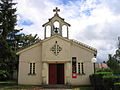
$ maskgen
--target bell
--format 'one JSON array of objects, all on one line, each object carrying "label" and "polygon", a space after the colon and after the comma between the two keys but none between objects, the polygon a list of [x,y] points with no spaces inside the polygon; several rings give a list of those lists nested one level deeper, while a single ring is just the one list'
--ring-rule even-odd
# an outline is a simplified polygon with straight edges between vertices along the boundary
[{"label": "bell", "polygon": [[53,32],[58,33],[58,28],[57,27],[53,29],[55,29],[55,31]]}]

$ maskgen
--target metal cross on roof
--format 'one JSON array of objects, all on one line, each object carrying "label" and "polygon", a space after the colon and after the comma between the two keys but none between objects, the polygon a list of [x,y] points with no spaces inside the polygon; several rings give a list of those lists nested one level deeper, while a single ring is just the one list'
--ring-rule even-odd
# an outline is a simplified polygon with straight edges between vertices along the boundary
[{"label": "metal cross on roof", "polygon": [[59,10],[57,6],[54,10],[53,8],[53,12],[56,12],[56,14],[61,11],[60,10],[60,8]]}]

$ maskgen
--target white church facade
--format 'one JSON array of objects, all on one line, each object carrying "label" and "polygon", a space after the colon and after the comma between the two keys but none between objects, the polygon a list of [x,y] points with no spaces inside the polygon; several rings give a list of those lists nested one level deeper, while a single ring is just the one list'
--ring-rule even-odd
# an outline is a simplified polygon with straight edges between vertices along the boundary
[{"label": "white church facade", "polygon": [[[94,73],[94,69],[93,64],[91,61],[92,58],[96,56],[97,52],[97,50],[89,46],[77,41],[69,39],[69,32],[68,27],[71,25],[64,21],[64,19],[59,16],[58,11],[61,11],[57,8],[53,10],[55,13],[53,17],[49,19],[49,21],[42,26],[46,29],[44,29],[44,39],[32,45],[17,52],[17,55],[19,55],[19,61],[18,80],[18,84],[27,85],[54,85],[58,84],[71,85],[90,85],[89,75],[93,73]],[[51,33],[50,37],[48,37],[46,36],[47,32],[47,26],[50,26]],[[66,37],[63,37],[63,32],[64,32],[62,28],[64,26],[66,26]],[[55,21],[56,22],[60,24],[57,26],[54,25]]]}]

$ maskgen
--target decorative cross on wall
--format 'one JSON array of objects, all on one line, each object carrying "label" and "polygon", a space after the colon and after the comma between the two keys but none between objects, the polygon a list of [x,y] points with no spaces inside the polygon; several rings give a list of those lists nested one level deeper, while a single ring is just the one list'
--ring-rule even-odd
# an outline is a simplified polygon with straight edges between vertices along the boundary
[{"label": "decorative cross on wall", "polygon": [[54,45],[51,49],[52,52],[57,56],[62,49],[57,43],[57,42],[56,40]]},{"label": "decorative cross on wall", "polygon": [[56,14],[61,11],[60,10],[60,8],[59,10],[57,6],[54,10],[53,8],[53,12],[56,12]]}]

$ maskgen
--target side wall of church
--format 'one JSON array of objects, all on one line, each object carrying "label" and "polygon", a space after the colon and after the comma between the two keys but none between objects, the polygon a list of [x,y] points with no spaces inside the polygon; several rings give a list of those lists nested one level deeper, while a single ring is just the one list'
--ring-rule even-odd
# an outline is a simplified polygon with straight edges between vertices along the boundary
[{"label": "side wall of church", "polygon": [[[35,46],[35,47],[30,49],[23,52],[19,55],[19,69],[18,80],[18,84],[34,85],[41,85],[42,81],[41,75],[42,77],[41,73],[42,75],[42,59],[41,61],[42,57],[42,49],[41,45],[37,45],[39,46]],[[33,63],[35,63],[35,74],[33,74]],[[30,63],[32,63],[31,71],[31,75],[30,72]]]},{"label": "side wall of church", "polygon": [[[89,85],[90,84],[89,75],[91,75],[94,71],[93,62],[92,64],[91,60],[94,56],[94,54],[86,49],[84,49],[74,44],[71,44],[71,60],[72,58],[72,57],[76,57],[77,62],[76,66],[77,70],[77,78],[72,78],[71,76],[70,83],[73,85]],[[81,74],[78,74],[78,63],[83,63],[83,68],[84,74],[81,73]],[[81,68],[82,68],[80,64],[80,73],[81,72],[82,72],[82,69]],[[72,67],[72,63],[71,62],[71,67]],[[72,72],[72,68],[71,69],[71,74]]]}]

